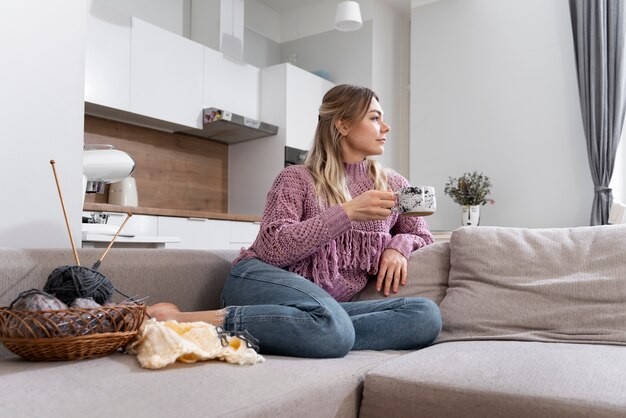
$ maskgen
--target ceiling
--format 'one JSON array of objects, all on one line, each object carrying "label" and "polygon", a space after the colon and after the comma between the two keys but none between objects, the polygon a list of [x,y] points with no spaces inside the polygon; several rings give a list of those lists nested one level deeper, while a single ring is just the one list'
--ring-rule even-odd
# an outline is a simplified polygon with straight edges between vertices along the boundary
[{"label": "ceiling", "polygon": [[[312,4],[317,3],[325,2],[327,0],[258,0],[259,2],[264,4],[273,10],[280,14],[305,6]],[[388,3],[392,5],[401,10],[410,10],[410,0],[384,0]]]},{"label": "ceiling", "polygon": [[282,13],[308,5],[315,3],[319,3],[324,0],[258,0],[259,2],[264,4],[278,13]]}]

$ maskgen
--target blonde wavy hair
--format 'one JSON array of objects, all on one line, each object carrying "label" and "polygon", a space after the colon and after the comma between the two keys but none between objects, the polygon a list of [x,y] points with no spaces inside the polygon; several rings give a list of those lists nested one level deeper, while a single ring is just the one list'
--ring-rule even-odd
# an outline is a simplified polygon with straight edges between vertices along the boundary
[{"label": "blonde wavy hair", "polygon": [[[336,122],[341,121],[343,126],[348,130],[356,126],[367,114],[373,97],[378,100],[377,96],[370,88],[344,84],[335,86],[324,95],[319,111],[318,123],[316,128],[313,145],[306,158],[305,165],[313,177],[317,194],[321,204],[328,207],[344,203],[352,199],[347,185],[340,145],[342,136],[336,127]],[[389,190],[387,175],[379,163],[372,159],[368,158],[368,172],[374,183],[374,190]]]}]

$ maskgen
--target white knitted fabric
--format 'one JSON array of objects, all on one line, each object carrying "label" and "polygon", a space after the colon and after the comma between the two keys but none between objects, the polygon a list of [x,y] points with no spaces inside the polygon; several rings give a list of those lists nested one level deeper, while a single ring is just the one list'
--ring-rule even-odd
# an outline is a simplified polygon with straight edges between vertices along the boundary
[{"label": "white knitted fabric", "polygon": [[137,338],[127,346],[127,351],[137,355],[137,359],[142,367],[152,369],[160,369],[176,362],[191,363],[212,359],[216,359],[242,365],[263,362],[264,358],[253,349],[248,347],[245,341],[237,337],[226,336],[229,345],[223,346],[217,332],[216,327],[204,322],[195,322],[181,323],[172,320],[163,322],[159,322],[154,319],[147,319],[142,323]]}]

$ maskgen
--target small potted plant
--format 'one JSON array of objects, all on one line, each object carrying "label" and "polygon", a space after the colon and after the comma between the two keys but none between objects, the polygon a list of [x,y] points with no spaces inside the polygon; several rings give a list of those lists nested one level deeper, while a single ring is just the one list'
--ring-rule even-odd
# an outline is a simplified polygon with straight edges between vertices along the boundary
[{"label": "small potted plant", "polygon": [[484,205],[488,203],[492,204],[496,201],[487,197],[490,193],[491,183],[490,179],[482,173],[475,171],[471,173],[467,172],[458,178],[449,177],[449,181],[445,185],[444,193],[452,198],[453,201],[462,206],[462,220],[461,224],[464,226],[479,225],[480,217],[480,206]]}]

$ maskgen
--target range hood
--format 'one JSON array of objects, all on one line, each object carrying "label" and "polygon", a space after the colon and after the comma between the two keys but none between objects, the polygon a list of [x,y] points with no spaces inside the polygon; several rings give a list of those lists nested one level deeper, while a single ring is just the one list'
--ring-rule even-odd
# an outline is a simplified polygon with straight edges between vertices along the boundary
[{"label": "range hood", "polygon": [[278,134],[278,130],[277,126],[246,117],[221,109],[211,107],[203,110],[203,129],[190,129],[179,132],[214,140],[223,143],[232,144]]}]

